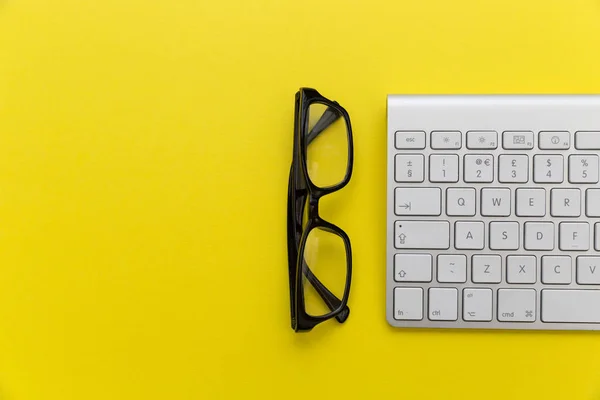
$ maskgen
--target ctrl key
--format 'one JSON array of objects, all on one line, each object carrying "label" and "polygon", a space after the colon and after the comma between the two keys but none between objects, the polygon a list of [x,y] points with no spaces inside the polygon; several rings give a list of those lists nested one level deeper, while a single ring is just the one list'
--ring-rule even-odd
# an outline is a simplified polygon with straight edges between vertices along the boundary
[{"label": "ctrl key", "polygon": [[398,287],[394,289],[394,318],[397,320],[423,320],[423,288],[405,287]]}]

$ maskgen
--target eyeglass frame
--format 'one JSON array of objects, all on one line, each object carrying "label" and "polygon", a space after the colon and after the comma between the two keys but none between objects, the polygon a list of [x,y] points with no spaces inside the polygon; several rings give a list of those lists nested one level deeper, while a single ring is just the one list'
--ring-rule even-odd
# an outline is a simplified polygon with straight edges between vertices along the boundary
[{"label": "eyeglass frame", "polygon": [[[293,148],[293,156],[288,185],[288,262],[292,329],[296,332],[311,331],[315,326],[332,318],[342,323],[347,320],[350,310],[347,304],[351,285],[352,261],[352,253],[350,239],[344,231],[336,225],[323,219],[319,214],[319,200],[326,195],[339,191],[347,185],[351,179],[353,167],[353,144],[352,129],[349,114],[340,104],[324,97],[315,89],[303,87],[295,95],[294,139]],[[337,111],[343,118],[347,128],[348,148],[348,161],[344,178],[338,184],[322,188],[314,184],[310,178],[307,165],[307,147],[318,135],[339,118],[331,109]],[[344,242],[346,257],[346,279],[343,298],[339,299],[324,286],[312,272],[303,257],[308,235],[314,228],[320,228],[341,238]],[[303,274],[331,311],[322,316],[310,316],[306,311],[303,286]],[[328,107],[310,132],[308,128],[309,118],[308,111],[311,104],[321,104]],[[303,217],[308,196],[308,214],[306,224],[303,228]]]}]

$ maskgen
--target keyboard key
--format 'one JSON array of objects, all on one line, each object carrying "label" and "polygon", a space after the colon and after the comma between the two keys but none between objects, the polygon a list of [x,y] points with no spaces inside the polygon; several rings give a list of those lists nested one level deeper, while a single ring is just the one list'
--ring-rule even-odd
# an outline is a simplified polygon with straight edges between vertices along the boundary
[{"label": "keyboard key", "polygon": [[600,285],[600,257],[588,256],[578,256],[577,259],[577,283],[583,285]]},{"label": "keyboard key", "polygon": [[528,182],[529,177],[528,173],[529,163],[528,155],[508,155],[504,154],[499,156],[499,181],[503,183],[524,183]]},{"label": "keyboard key", "polygon": [[451,254],[444,254],[442,255],[438,255],[437,260],[437,281],[443,283],[462,283],[466,282],[467,271],[467,259],[465,255]]},{"label": "keyboard key", "polygon": [[459,176],[459,159],[458,155],[450,155],[446,154],[442,155],[435,154],[430,156],[429,173],[431,182],[458,182]]},{"label": "keyboard key", "polygon": [[541,293],[541,320],[547,323],[551,322],[564,323],[600,323],[600,290],[562,290],[544,289]]},{"label": "keyboard key", "polygon": [[533,132],[529,131],[504,131],[503,134],[503,149],[532,149],[534,144],[534,137]]},{"label": "keyboard key", "polygon": [[424,178],[424,156],[417,154],[399,154],[395,156],[395,180],[398,182],[423,182]]},{"label": "keyboard key", "polygon": [[394,277],[397,282],[430,282],[432,279],[432,254],[394,254]]},{"label": "keyboard key", "polygon": [[476,221],[460,221],[455,223],[455,249],[484,249],[484,223]]},{"label": "keyboard key", "polygon": [[587,189],[586,194],[586,215],[589,217],[600,217],[600,189]]},{"label": "keyboard key", "polygon": [[467,288],[463,290],[463,320],[468,321],[492,321],[492,289]]},{"label": "keyboard key", "polygon": [[575,148],[582,150],[600,150],[600,131],[580,131],[575,133]]},{"label": "keyboard key", "polygon": [[568,222],[561,222],[559,228],[559,249],[565,251],[585,251],[589,250],[590,244],[590,228],[587,222],[582,223]]},{"label": "keyboard key", "polygon": [[506,260],[507,268],[507,282],[513,284],[532,284],[536,282],[537,270],[537,261],[535,256],[508,256]]},{"label": "keyboard key", "polygon": [[543,256],[541,262],[542,268],[542,283],[547,284],[570,284],[572,280],[572,261],[570,256]]},{"label": "keyboard key", "polygon": [[595,226],[595,249],[598,251],[600,251],[600,223],[596,223]]},{"label": "keyboard key", "polygon": [[525,241],[524,246],[526,250],[554,250],[554,223],[550,222],[526,222],[524,229]]},{"label": "keyboard key", "polygon": [[429,319],[432,320],[454,321],[458,319],[458,290],[453,288],[429,288]]},{"label": "keyboard key", "polygon": [[398,149],[424,149],[425,147],[426,135],[424,131],[395,131],[395,147]]},{"label": "keyboard key", "polygon": [[493,131],[468,131],[467,134],[467,147],[470,149],[496,149],[498,141],[497,138],[497,132]]},{"label": "keyboard key", "polygon": [[564,161],[562,155],[534,155],[534,164],[533,168],[534,172],[534,181],[537,183],[562,183],[564,179]]},{"label": "keyboard key", "polygon": [[403,220],[395,222],[395,247],[399,249],[448,249],[450,244],[450,223],[447,221],[424,221]]},{"label": "keyboard key", "polygon": [[484,216],[509,216],[511,212],[511,201],[510,203],[511,193],[509,188],[484,188],[481,192],[481,214]]},{"label": "keyboard key", "polygon": [[394,318],[398,320],[423,320],[423,288],[412,288],[414,287],[406,288],[405,287],[399,288],[398,287],[394,289]]},{"label": "keyboard key", "polygon": [[446,194],[446,214],[449,216],[474,216],[476,212],[476,190],[473,188],[448,188]]},{"label": "keyboard key", "polygon": [[516,213],[518,217],[541,216],[545,216],[546,212],[546,194],[545,189],[516,189]]},{"label": "keyboard key", "polygon": [[519,222],[503,222],[499,221],[490,223],[490,235],[489,248],[495,250],[518,250],[520,246],[519,227]]},{"label": "keyboard key", "polygon": [[472,258],[472,281],[475,283],[501,283],[501,257],[498,255],[474,255]]},{"label": "keyboard key", "polygon": [[439,149],[460,149],[462,145],[462,136],[461,132],[457,131],[435,131],[431,133],[431,148],[436,150]]},{"label": "keyboard key", "polygon": [[571,155],[569,158],[569,183],[598,183],[599,179],[599,159],[597,155]]},{"label": "keyboard key", "polygon": [[551,189],[551,215],[557,217],[577,217],[581,215],[581,193],[579,189]]},{"label": "keyboard key", "polygon": [[543,150],[561,150],[570,148],[570,133],[566,131],[543,131],[538,133],[539,148]]},{"label": "keyboard key", "polygon": [[441,215],[441,199],[442,193],[440,188],[412,187],[395,188],[395,211],[396,215],[434,216]]},{"label": "keyboard key", "polygon": [[498,320],[502,322],[534,322],[536,319],[536,291],[532,289],[498,289]]},{"label": "keyboard key", "polygon": [[476,155],[470,154],[464,156],[464,182],[475,182],[486,183],[493,182],[494,176],[494,160],[492,155]]}]

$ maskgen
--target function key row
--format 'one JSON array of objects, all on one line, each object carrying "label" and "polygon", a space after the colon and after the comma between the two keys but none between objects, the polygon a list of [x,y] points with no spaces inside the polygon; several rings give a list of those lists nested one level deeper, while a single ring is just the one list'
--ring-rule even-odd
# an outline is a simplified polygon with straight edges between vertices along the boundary
[{"label": "function key row", "polygon": [[[524,154],[503,154],[498,157],[497,176],[500,183],[527,183],[532,175],[535,183],[562,183],[567,178],[570,183],[598,183],[600,178],[600,160],[598,155],[585,154],[569,155],[567,164],[562,154],[538,154],[533,156],[532,174],[530,170],[529,156]],[[463,160],[463,181],[469,183],[490,183],[494,181],[496,173],[496,161],[492,154],[465,154]],[[460,156],[455,154],[433,154],[429,156],[427,181],[438,183],[457,183],[460,179],[459,167],[460,163]],[[425,170],[427,165],[425,155],[409,153],[395,155],[395,182],[414,183],[422,182],[426,180]]]},{"label": "function key row", "polygon": [[[538,148],[544,150],[565,150],[571,148],[571,133],[567,131],[539,131],[538,136]],[[449,130],[447,131],[432,131],[430,135],[430,147],[435,150],[455,150],[463,148],[463,137],[462,132]],[[499,144],[498,131],[473,130],[466,132],[466,149],[497,149]],[[534,133],[530,131],[503,131],[502,136],[502,148],[509,150],[529,150],[534,148]],[[426,148],[426,131],[395,131],[395,147],[399,149],[414,150]],[[600,131],[576,131],[575,136],[575,148],[585,150],[600,150]]]}]

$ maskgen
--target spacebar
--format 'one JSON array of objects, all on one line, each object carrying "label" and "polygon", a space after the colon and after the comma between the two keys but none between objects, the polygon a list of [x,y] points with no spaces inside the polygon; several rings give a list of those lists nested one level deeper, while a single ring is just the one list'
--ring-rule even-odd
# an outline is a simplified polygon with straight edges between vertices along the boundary
[{"label": "spacebar", "polygon": [[541,291],[541,318],[543,322],[570,323],[600,323],[600,290],[554,290],[546,289]]}]

